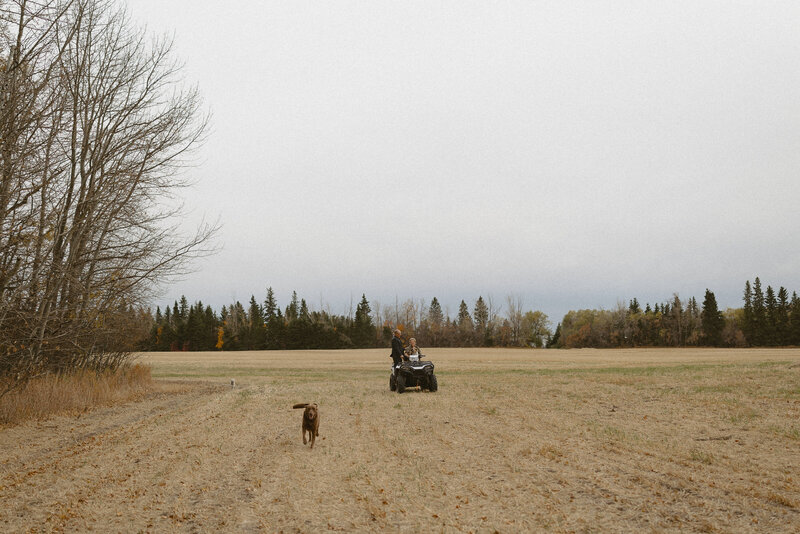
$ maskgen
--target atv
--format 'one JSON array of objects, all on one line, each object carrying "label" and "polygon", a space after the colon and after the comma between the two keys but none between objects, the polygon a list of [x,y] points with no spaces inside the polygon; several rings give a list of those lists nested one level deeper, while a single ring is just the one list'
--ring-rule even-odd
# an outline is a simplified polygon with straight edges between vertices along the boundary
[{"label": "atv", "polygon": [[390,390],[400,393],[404,392],[406,388],[418,387],[433,392],[437,391],[438,387],[437,379],[434,373],[434,364],[430,361],[422,361],[423,354],[418,356],[410,356],[411,360],[403,361],[395,367],[393,364],[389,384]]}]

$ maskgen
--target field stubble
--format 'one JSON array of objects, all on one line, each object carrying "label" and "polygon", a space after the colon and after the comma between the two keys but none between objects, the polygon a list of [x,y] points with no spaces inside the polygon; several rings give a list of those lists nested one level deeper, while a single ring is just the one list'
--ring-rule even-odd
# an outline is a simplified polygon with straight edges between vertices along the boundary
[{"label": "field stubble", "polygon": [[[388,391],[388,350],[214,353],[154,353],[141,356],[159,379],[192,384],[187,393],[154,395],[144,401],[98,409],[78,417],[62,417],[0,430],[0,531],[260,531],[380,530],[612,532],[618,531],[795,532],[800,528],[800,366],[800,350],[690,350],[556,351],[428,349],[439,375],[439,392],[398,394]],[[319,402],[321,417],[320,435],[312,451],[301,443],[300,412],[290,409],[295,402]]]}]

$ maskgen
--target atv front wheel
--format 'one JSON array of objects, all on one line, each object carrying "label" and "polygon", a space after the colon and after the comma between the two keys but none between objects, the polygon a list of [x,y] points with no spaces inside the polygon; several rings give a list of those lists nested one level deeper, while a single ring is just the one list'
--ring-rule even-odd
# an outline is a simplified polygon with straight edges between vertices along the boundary
[{"label": "atv front wheel", "polygon": [[438,382],[436,376],[432,373],[428,378],[428,382],[429,390],[432,392],[436,392],[438,389]]},{"label": "atv front wheel", "polygon": [[405,390],[405,376],[399,373],[396,377],[396,382],[397,392],[402,394]]},{"label": "atv front wheel", "polygon": [[390,375],[389,385],[390,391],[394,391],[397,389],[396,378],[394,374]]}]

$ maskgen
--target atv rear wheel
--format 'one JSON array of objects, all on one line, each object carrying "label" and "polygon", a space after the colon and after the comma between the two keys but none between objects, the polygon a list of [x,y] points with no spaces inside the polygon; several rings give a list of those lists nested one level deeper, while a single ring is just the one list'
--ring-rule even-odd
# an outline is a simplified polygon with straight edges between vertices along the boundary
[{"label": "atv rear wheel", "polygon": [[397,392],[402,394],[405,390],[405,376],[399,373],[396,377],[396,382]]}]

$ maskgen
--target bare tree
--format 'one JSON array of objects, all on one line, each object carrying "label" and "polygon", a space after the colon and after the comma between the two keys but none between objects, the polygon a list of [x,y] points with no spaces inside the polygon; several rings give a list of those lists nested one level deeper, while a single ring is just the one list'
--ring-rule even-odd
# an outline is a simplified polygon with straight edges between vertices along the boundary
[{"label": "bare tree", "polygon": [[0,253],[0,372],[22,381],[41,372],[114,366],[124,362],[132,346],[120,328],[120,316],[145,303],[159,283],[186,272],[189,260],[206,253],[216,226],[204,224],[187,239],[178,228],[181,207],[174,207],[177,189],[187,184],[180,175],[203,136],[207,124],[197,89],[182,87],[180,65],[171,60],[171,40],[148,40],[143,31],[132,28],[125,11],[106,1],[76,0],[67,2],[16,2],[1,12],[7,38],[0,50],[6,68],[2,72],[2,109],[0,113]]},{"label": "bare tree", "polygon": [[413,299],[406,299],[401,306],[403,322],[408,332],[416,332],[418,325],[417,321],[419,312],[416,301]]},{"label": "bare tree", "polygon": [[506,298],[507,316],[511,330],[511,343],[516,346],[525,343],[521,335],[523,315],[523,299],[518,295],[513,295],[509,294]]},{"label": "bare tree", "polygon": [[499,305],[495,304],[494,300],[493,295],[489,294],[486,300],[488,315],[488,324],[490,329],[495,327],[497,323],[497,319],[503,308]]}]

